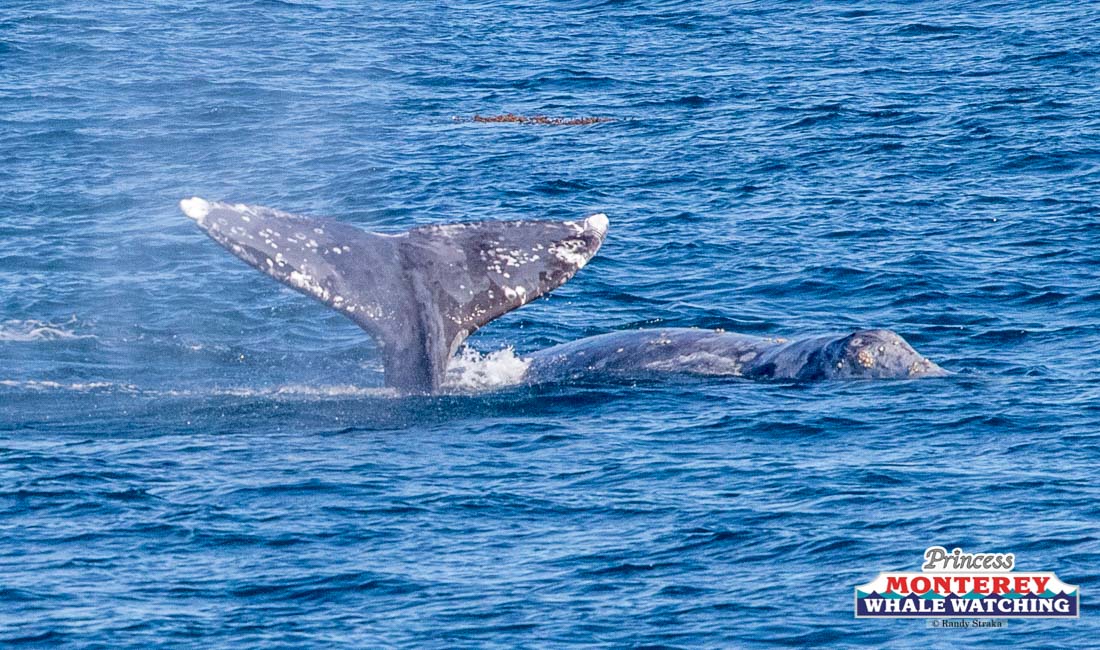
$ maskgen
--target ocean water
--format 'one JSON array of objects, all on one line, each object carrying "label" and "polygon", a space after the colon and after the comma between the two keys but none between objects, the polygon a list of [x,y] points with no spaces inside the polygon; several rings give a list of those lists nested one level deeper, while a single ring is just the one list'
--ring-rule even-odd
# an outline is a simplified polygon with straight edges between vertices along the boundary
[{"label": "ocean water", "polygon": [[[4,2],[0,10],[0,642],[37,647],[457,647],[1090,646],[1099,631],[1093,597],[1100,591],[1100,114],[1100,14],[1091,3],[833,3],[653,1],[415,3],[338,0],[186,2]],[[417,225],[481,219],[567,219],[605,211],[612,221],[602,252],[560,291],[494,322],[471,339],[450,395],[404,399],[381,388],[381,366],[371,340],[343,317],[260,276],[210,242],[176,207],[188,195],[268,205],[393,233]],[[598,333],[654,326],[704,327],[783,337],[890,327],[955,376],[923,381],[756,383],[728,377],[516,387],[507,381],[526,352]],[[919,621],[854,620],[853,589],[885,570],[917,571],[925,547],[1016,553],[1019,570],[1051,570],[1083,591],[1079,621],[1013,621],[999,630],[931,630]],[[614,119],[585,126],[470,123],[470,116],[509,113]]]}]

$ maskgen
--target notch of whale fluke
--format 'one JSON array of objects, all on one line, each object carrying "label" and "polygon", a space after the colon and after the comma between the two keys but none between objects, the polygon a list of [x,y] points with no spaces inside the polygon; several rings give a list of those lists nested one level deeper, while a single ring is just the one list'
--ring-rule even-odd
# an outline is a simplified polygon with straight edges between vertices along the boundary
[{"label": "notch of whale fluke", "polygon": [[449,361],[464,339],[486,323],[562,285],[591,259],[603,242],[609,224],[605,214],[594,214],[581,221],[490,221],[419,227],[397,235],[371,233],[334,220],[300,216],[260,206],[208,201],[195,197],[180,202],[181,210],[218,243],[256,269],[346,315],[375,339],[383,356],[386,385],[407,392],[436,392],[440,387]]}]

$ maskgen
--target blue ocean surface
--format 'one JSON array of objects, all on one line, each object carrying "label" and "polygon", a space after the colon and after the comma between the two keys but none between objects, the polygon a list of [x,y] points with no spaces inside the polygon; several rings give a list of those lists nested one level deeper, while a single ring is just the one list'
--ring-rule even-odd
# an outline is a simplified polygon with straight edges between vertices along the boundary
[{"label": "blue ocean surface", "polygon": [[[910,647],[1092,646],[1100,630],[1094,598],[1100,591],[1100,17],[1094,3],[583,1],[547,3],[306,0],[4,2],[0,8],[0,642],[27,647]],[[611,228],[600,254],[563,288],[484,327],[458,362],[480,380],[435,397],[400,397],[384,390],[376,346],[348,319],[259,275],[206,238],[176,205],[191,195],[271,206],[384,231],[479,219],[571,219],[605,211]],[[790,337],[881,327],[895,330],[954,376],[914,381],[753,382],[735,378],[598,379],[534,386],[506,382],[525,353],[614,330],[672,326]],[[854,619],[853,590],[885,570],[918,571],[925,547],[1015,553],[1018,571],[1051,571],[1082,590],[1080,620],[1014,620],[1001,630],[929,629],[923,621]],[[470,122],[472,116],[508,114],[612,118],[582,126]]]}]

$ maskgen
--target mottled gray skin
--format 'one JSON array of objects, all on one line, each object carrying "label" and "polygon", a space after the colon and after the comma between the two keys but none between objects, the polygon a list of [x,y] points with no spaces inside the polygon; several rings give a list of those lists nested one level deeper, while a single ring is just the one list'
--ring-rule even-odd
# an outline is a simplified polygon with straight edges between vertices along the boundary
[{"label": "mottled gray skin", "polygon": [[864,330],[846,335],[817,336],[793,341],[698,329],[671,328],[665,329],[621,331],[558,345],[532,354],[526,377],[531,382],[557,381],[595,375],[641,377],[671,373],[743,377],[753,379],[807,381],[828,379],[912,378],[947,375],[946,371],[919,354],[900,336],[888,330]]},{"label": "mottled gray skin", "polygon": [[[375,339],[382,353],[386,385],[407,393],[434,393],[440,389],[448,364],[459,346],[475,329],[563,284],[597,252],[606,234],[607,218],[600,213],[578,222],[499,221],[419,227],[397,235],[370,233],[336,221],[299,216],[260,206],[211,202],[192,197],[179,205],[213,240],[256,269],[346,315]],[[662,329],[618,332],[560,345],[532,354],[525,381],[551,381],[596,373],[634,376],[657,373],[687,373],[805,381],[833,378],[889,378],[935,376],[947,373],[912,349],[901,337],[887,330],[867,330],[844,336],[814,337],[793,342],[698,329]]]}]

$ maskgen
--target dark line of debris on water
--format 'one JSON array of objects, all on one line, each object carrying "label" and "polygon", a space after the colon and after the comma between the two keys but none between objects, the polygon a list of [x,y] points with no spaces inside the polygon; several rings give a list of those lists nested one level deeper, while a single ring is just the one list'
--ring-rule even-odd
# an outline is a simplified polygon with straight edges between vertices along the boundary
[{"label": "dark line of debris on water", "polygon": [[485,116],[477,114],[469,118],[461,117],[454,117],[453,120],[457,122],[490,123],[506,123],[552,125],[557,126],[587,125],[616,121],[612,118],[604,117],[580,117],[576,118],[554,117],[543,115],[532,115],[528,116],[508,113],[499,115]]}]

